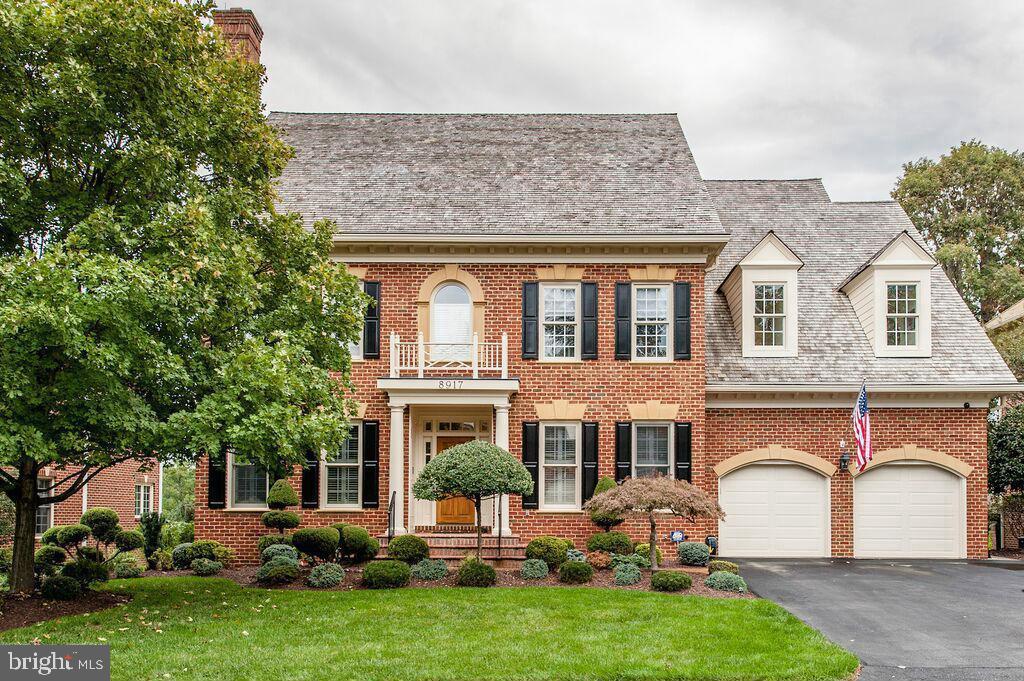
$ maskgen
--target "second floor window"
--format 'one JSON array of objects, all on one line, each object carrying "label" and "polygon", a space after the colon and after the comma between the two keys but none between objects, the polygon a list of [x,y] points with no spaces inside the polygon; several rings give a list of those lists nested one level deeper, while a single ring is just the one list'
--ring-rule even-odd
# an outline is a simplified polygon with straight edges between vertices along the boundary
[{"label": "second floor window", "polygon": [[892,347],[916,347],[918,334],[918,289],[917,284],[909,283],[907,284],[887,284],[886,321],[886,345]]},{"label": "second floor window", "polygon": [[634,303],[633,334],[634,360],[667,360],[669,356],[669,299],[670,285],[635,285],[634,290]]},{"label": "second floor window", "polygon": [[324,460],[326,497],[325,502],[327,506],[344,506],[357,507],[360,502],[359,489],[360,467],[360,428],[357,424],[350,428],[349,436],[342,445],[340,451],[333,456],[327,455]]},{"label": "second floor window", "polygon": [[473,306],[468,290],[459,283],[448,283],[440,286],[434,294],[431,305],[430,320],[430,334],[431,352],[430,357],[432,361],[455,360],[466,360],[470,357],[473,329]]},{"label": "second floor window", "polygon": [[543,359],[562,360],[572,360],[579,358],[579,285],[542,285]]},{"label": "second floor window", "polygon": [[760,347],[785,347],[785,284],[754,284],[754,345]]}]

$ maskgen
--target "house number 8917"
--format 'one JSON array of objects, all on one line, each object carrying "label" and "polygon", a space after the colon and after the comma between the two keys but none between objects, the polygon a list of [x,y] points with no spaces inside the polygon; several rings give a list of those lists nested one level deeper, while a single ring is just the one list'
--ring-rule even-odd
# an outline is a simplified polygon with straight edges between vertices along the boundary
[{"label": "house number 8917", "polygon": [[455,390],[463,388],[464,381],[462,380],[438,380],[438,389]]}]

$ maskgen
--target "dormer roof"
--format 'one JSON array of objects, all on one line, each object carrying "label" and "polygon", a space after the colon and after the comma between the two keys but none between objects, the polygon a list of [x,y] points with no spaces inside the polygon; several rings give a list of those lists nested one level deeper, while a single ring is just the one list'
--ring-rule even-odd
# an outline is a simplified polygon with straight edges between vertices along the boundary
[{"label": "dormer roof", "polygon": [[931,268],[936,266],[937,262],[928,250],[926,249],[911,236],[908,230],[903,230],[893,238],[840,284],[838,289],[845,291],[848,286],[864,272],[873,266],[912,267],[924,267]]},{"label": "dormer roof", "polygon": [[793,267],[799,270],[804,264],[800,258],[773,230],[769,230],[760,241],[749,250],[731,269],[723,281],[722,285],[740,268],[747,266],[770,268],[788,268]]}]

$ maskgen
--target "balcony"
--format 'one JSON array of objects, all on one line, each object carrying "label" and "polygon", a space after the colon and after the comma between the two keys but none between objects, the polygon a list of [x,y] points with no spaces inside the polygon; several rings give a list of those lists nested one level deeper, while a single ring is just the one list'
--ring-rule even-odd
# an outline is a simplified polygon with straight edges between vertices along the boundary
[{"label": "balcony", "polygon": [[392,333],[390,337],[390,378],[413,377],[422,378],[429,377],[459,377],[508,379],[508,347],[507,334],[503,333],[500,342],[480,342],[475,332],[470,343],[443,343],[425,342],[421,333],[415,341],[402,341],[397,334]]}]

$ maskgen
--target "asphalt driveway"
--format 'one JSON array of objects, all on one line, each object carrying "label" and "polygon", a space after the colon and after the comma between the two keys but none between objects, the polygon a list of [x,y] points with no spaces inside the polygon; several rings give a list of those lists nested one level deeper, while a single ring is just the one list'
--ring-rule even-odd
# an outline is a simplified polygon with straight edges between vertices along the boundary
[{"label": "asphalt driveway", "polygon": [[1024,679],[1024,561],[857,561],[841,559],[799,560],[740,559],[742,573],[754,593],[777,602],[840,645],[857,654],[864,666],[861,681],[980,680],[995,681]]}]

